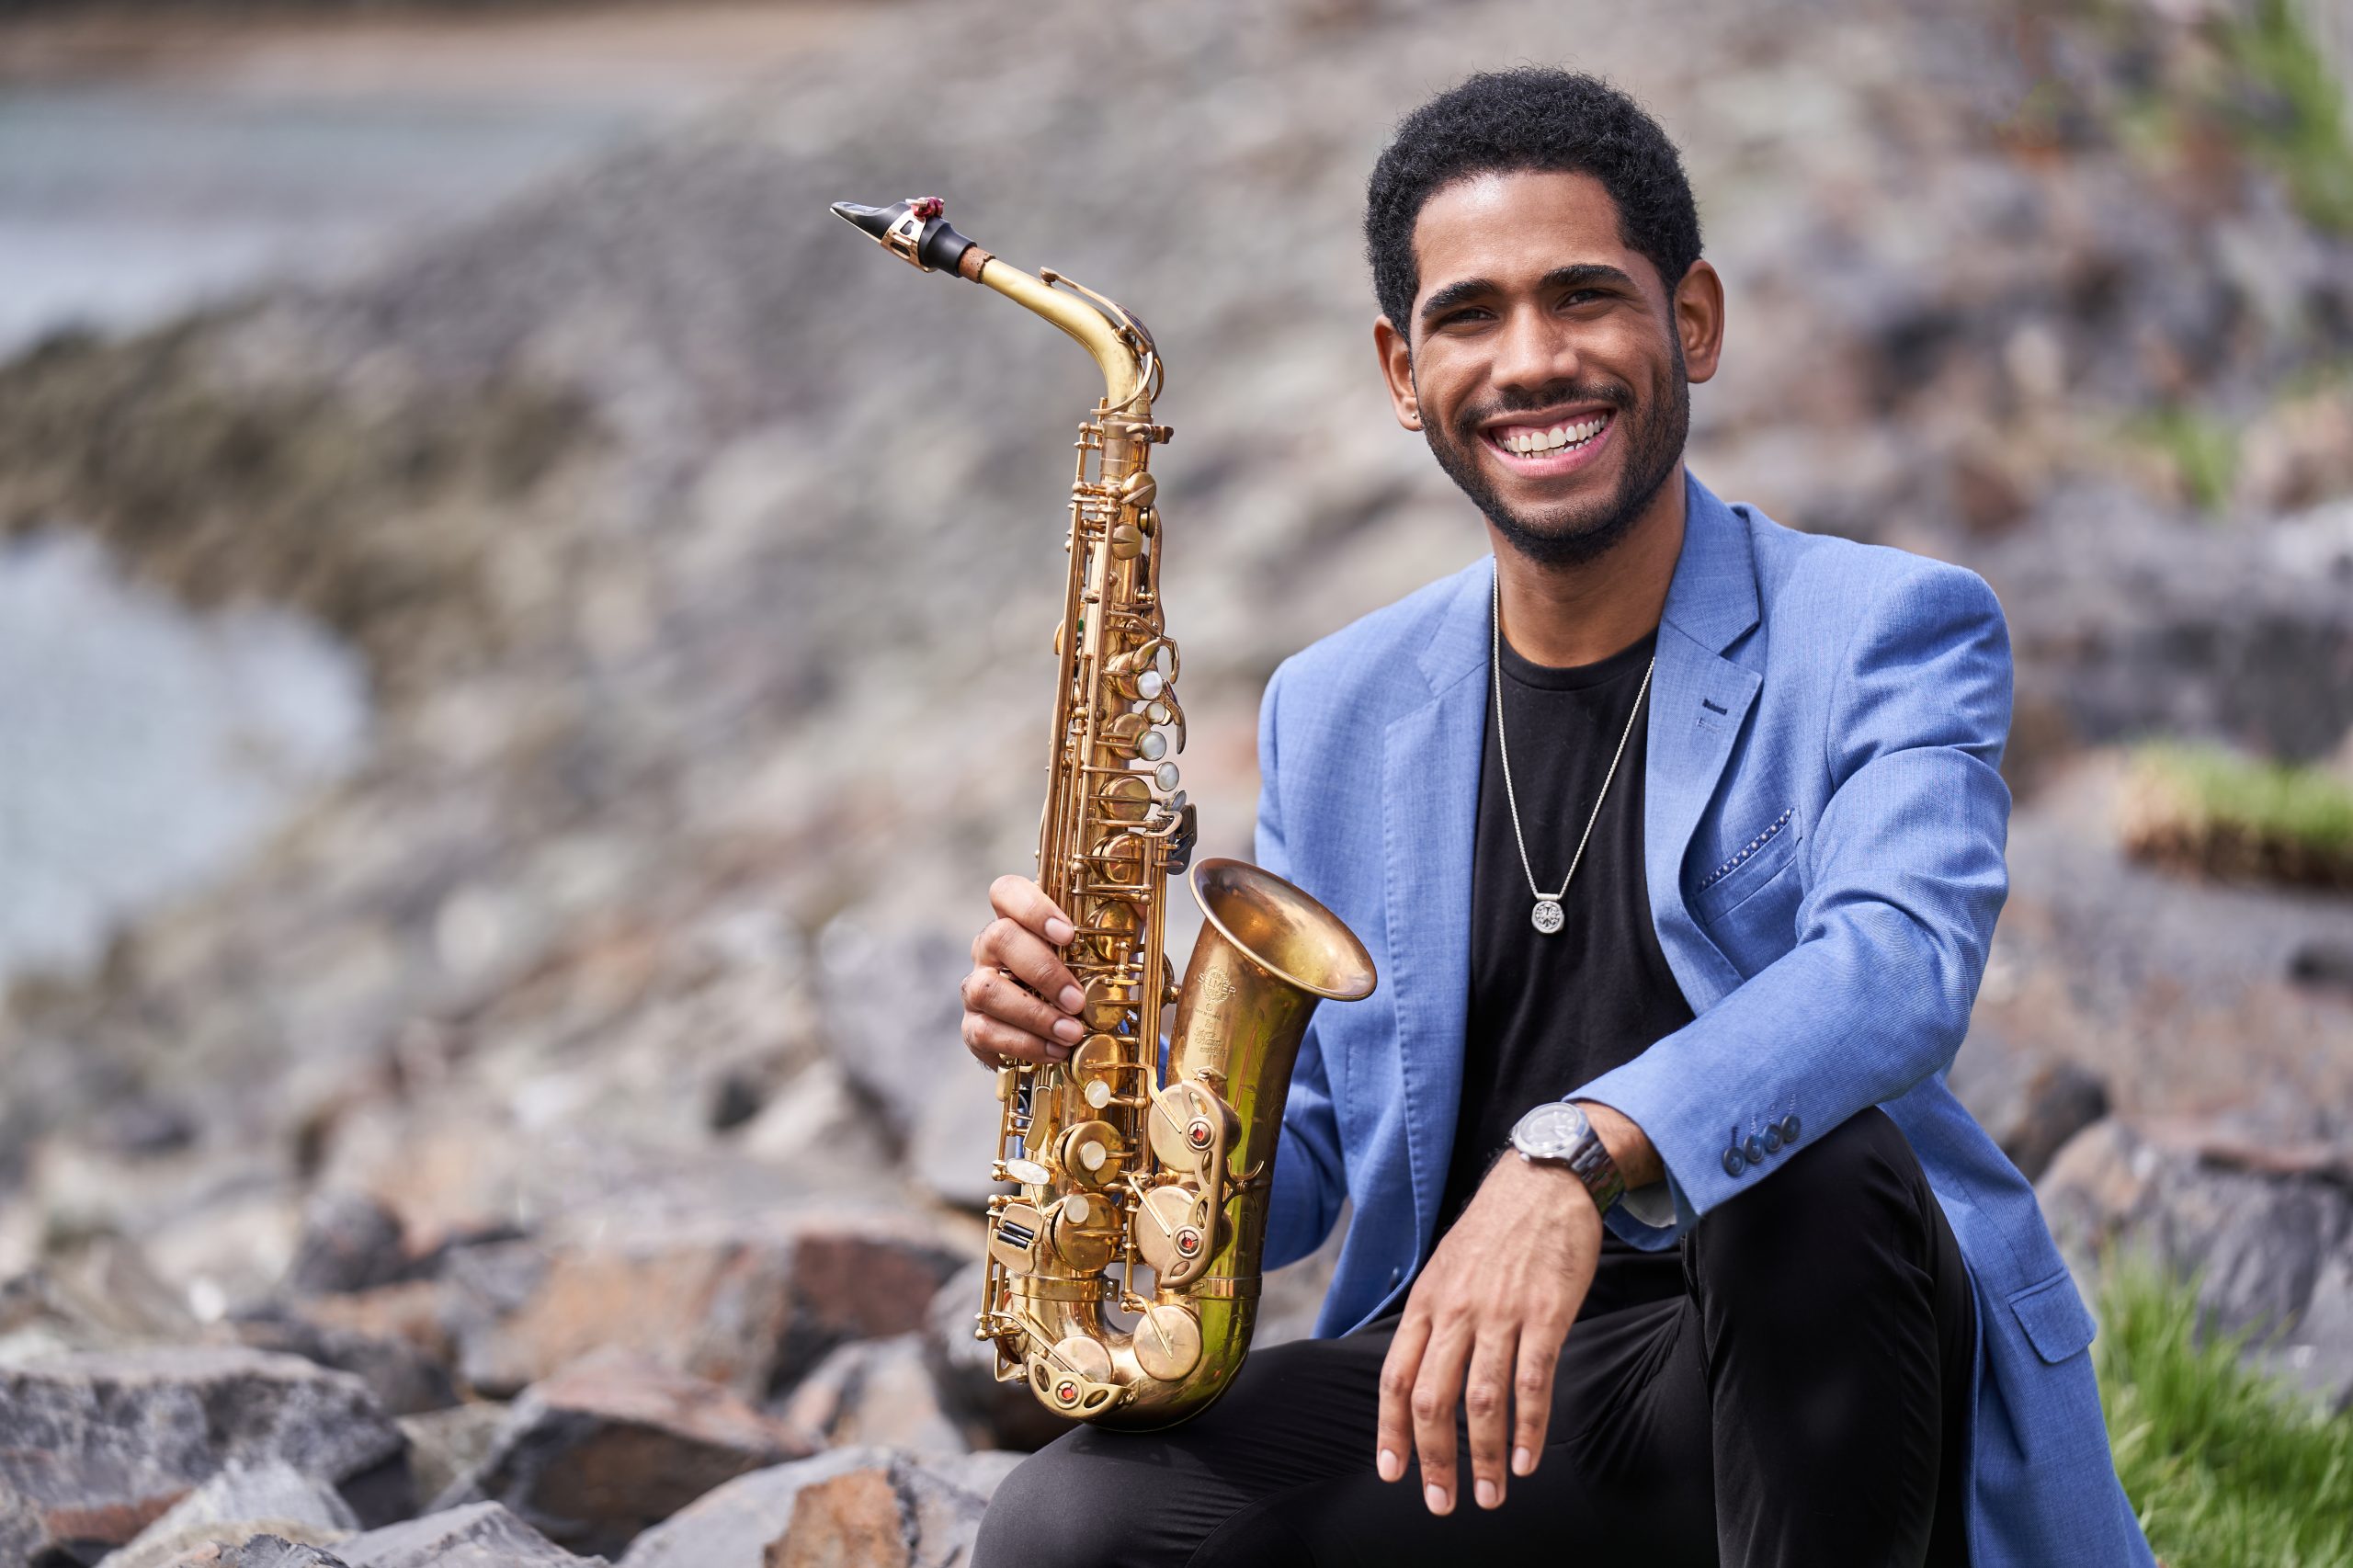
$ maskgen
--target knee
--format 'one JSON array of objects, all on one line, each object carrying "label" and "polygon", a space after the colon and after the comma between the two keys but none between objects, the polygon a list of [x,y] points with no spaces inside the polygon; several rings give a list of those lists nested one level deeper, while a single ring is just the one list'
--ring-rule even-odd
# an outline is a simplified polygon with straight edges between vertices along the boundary
[{"label": "knee", "polygon": [[1075,1482],[1068,1435],[1030,1456],[1004,1479],[990,1499],[974,1546],[971,1568],[1086,1568],[1107,1561],[1108,1543],[1117,1540],[1118,1520],[1098,1517],[1106,1501],[1098,1490]]},{"label": "knee", "polygon": [[1692,1263],[1702,1285],[1729,1285],[1744,1290],[1779,1277],[1824,1285],[1835,1261],[1870,1252],[1924,1258],[1927,1241],[1925,1179],[1907,1140],[1884,1112],[1873,1106],[1813,1139],[1786,1148],[1769,1160],[1750,1188],[1709,1212],[1693,1233]]}]

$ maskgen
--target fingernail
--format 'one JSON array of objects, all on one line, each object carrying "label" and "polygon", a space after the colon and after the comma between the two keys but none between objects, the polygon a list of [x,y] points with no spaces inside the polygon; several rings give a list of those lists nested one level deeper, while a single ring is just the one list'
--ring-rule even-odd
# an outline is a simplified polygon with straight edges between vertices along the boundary
[{"label": "fingernail", "polygon": [[1513,1457],[1513,1471],[1517,1476],[1525,1477],[1532,1473],[1534,1466],[1534,1457],[1530,1449],[1525,1447],[1521,1447],[1515,1449]]},{"label": "fingernail", "polygon": [[1067,944],[1074,935],[1074,928],[1071,923],[1058,916],[1050,916],[1045,923],[1045,931],[1051,942],[1056,945]]},{"label": "fingernail", "polygon": [[1475,1482],[1474,1490],[1478,1506],[1484,1509],[1491,1509],[1497,1506],[1499,1500],[1499,1492],[1495,1483],[1485,1479],[1480,1479]]},{"label": "fingernail", "polygon": [[1064,1018],[1057,1021],[1053,1027],[1055,1035],[1066,1041],[1074,1043],[1082,1038],[1085,1032],[1084,1026],[1076,1018]]},{"label": "fingernail", "polygon": [[1377,1470],[1381,1479],[1387,1482],[1393,1482],[1402,1478],[1403,1467],[1395,1451],[1384,1448],[1378,1452]]},{"label": "fingernail", "polygon": [[1063,987],[1059,998],[1060,1004],[1065,1011],[1076,1013],[1083,1005],[1085,999],[1081,991],[1075,985]]},{"label": "fingernail", "polygon": [[1427,1506],[1433,1514],[1443,1515],[1449,1511],[1450,1501],[1448,1492],[1438,1485],[1430,1484],[1426,1487],[1425,1494]]}]

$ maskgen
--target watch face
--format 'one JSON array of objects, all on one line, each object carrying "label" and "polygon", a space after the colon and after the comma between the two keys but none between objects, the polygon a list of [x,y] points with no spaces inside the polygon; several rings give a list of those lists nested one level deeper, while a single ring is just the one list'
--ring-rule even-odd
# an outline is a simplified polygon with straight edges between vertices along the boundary
[{"label": "watch face", "polygon": [[1532,1108],[1515,1126],[1511,1137],[1514,1146],[1529,1157],[1543,1159],[1566,1159],[1585,1133],[1589,1123],[1582,1111],[1567,1102],[1552,1102]]}]

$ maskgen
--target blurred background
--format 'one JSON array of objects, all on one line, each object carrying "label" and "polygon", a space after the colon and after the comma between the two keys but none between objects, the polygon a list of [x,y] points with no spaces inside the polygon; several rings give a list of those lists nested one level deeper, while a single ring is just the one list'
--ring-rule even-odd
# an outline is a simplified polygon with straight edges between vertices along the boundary
[{"label": "blurred background", "polygon": [[[671,1562],[952,1562],[1004,1458],[1040,1431],[978,1377],[966,1336],[994,1099],[956,1040],[957,990],[992,875],[1032,864],[1072,430],[1100,385],[1073,346],[1006,302],[891,263],[824,208],[938,193],[961,229],[1022,267],[1052,266],[1133,307],[1168,357],[1162,480],[1204,853],[1249,853],[1257,694],[1281,657],[1482,551],[1480,521],[1386,409],[1358,228],[1363,178],[1398,117],[1472,69],[1531,61],[1603,72],[1648,103],[1682,144],[1732,310],[1725,372],[1694,393],[1694,471],[1785,523],[1956,560],[1994,583],[2017,643],[2012,893],[1954,1085],[2029,1175],[2111,1327],[2102,1365],[2126,1478],[2175,1562],[2353,1562],[2347,1469],[2353,1303],[2353,6],[2342,0],[1664,0],[1640,6],[1487,0],[519,4],[17,0],[0,22],[0,1406],[51,1411],[43,1466],[0,1460],[0,1561],[93,1562],[144,1528],[144,1563],[255,1503],[222,1477],[275,1475],[267,1517],[317,1538],[492,1499],[571,1549]],[[2194,1321],[2259,1377],[2256,1421],[2319,1446],[2218,1472],[2127,1361]],[[179,1403],[272,1414],[176,1448],[119,1429]],[[2217,1547],[2267,1485],[2302,1556]],[[2100,1249],[2120,1242],[2196,1291],[2114,1297]],[[1273,1282],[1269,1336],[1304,1332],[1324,1264]]]}]

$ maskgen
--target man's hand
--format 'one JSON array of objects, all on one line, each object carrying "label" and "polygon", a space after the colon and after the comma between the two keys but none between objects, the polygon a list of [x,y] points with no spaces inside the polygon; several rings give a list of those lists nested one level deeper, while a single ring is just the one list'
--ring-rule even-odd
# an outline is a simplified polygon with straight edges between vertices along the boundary
[{"label": "man's hand", "polygon": [[1594,1278],[1603,1233],[1601,1216],[1579,1179],[1564,1167],[1534,1165],[1506,1151],[1442,1240],[1409,1296],[1381,1376],[1377,1469],[1384,1481],[1402,1479],[1412,1453],[1419,1452],[1427,1501],[1433,1514],[1449,1514],[1456,1495],[1455,1408],[1459,1393],[1466,1409],[1475,1500],[1485,1509],[1504,1502],[1507,1429],[1513,1474],[1532,1474],[1546,1438],[1557,1357]]},{"label": "man's hand", "polygon": [[1054,949],[1070,942],[1075,930],[1068,918],[1030,879],[1006,874],[992,882],[989,897],[997,916],[977,935],[972,949],[974,967],[960,987],[964,1008],[961,1035],[974,1058],[994,1070],[1015,1059],[1040,1063],[1065,1060],[1086,1031],[1076,1015],[1084,1000],[1073,975]]}]

